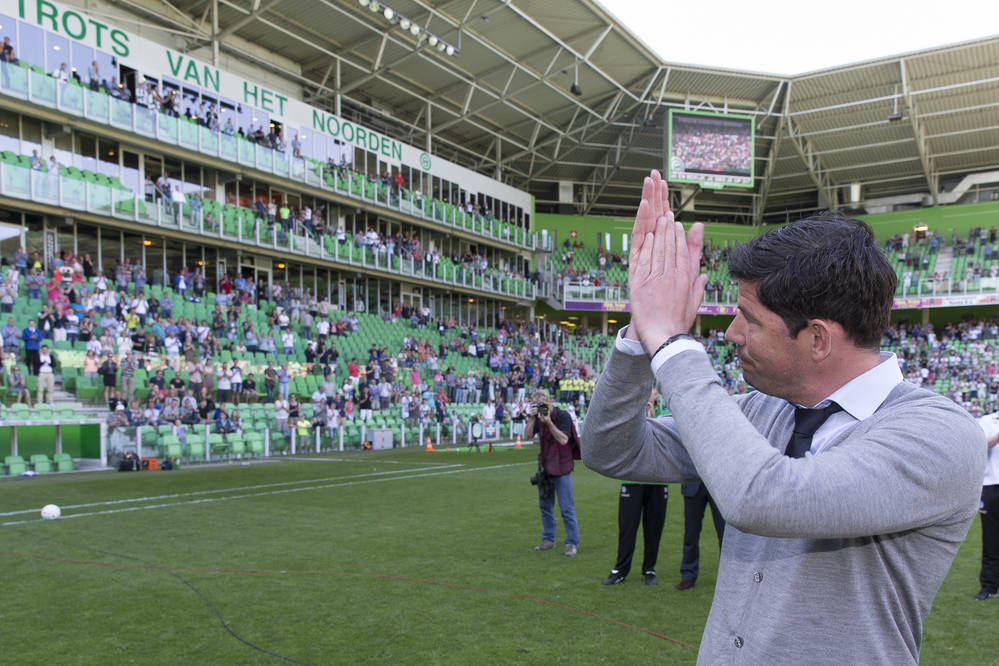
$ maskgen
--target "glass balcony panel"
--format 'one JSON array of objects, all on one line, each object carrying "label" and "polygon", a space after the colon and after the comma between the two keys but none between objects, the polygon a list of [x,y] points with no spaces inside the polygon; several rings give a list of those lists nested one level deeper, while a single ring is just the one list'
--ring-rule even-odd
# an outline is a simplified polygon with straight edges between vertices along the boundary
[{"label": "glass balcony panel", "polygon": [[96,91],[88,89],[84,89],[85,107],[85,116],[89,119],[101,122],[105,124],[109,124],[109,96],[106,92],[100,91]]},{"label": "glass balcony panel", "polygon": [[27,98],[28,94],[28,69],[12,63],[2,62],[0,65],[0,84],[6,93],[18,97]]},{"label": "glass balcony panel", "polygon": [[50,106],[55,106],[57,98],[57,80],[45,74],[29,70],[29,76],[31,80],[31,92],[30,99],[34,102]]},{"label": "glass balcony panel", "polygon": [[111,125],[131,131],[133,122],[133,112],[137,107],[131,103],[121,99],[111,98]]}]

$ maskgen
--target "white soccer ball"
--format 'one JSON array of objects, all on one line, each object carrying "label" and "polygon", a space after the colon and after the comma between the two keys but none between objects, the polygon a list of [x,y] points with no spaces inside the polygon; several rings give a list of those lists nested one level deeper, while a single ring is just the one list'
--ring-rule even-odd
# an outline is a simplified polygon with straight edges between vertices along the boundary
[{"label": "white soccer ball", "polygon": [[61,510],[59,506],[54,504],[49,504],[44,506],[41,510],[41,515],[43,519],[49,520],[58,519],[61,515]]}]

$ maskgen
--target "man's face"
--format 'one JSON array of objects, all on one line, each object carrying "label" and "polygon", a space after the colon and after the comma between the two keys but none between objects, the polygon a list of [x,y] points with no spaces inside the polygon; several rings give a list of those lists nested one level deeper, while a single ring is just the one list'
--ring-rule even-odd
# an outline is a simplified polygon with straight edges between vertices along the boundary
[{"label": "man's face", "polygon": [[744,376],[747,382],[762,392],[790,400],[801,393],[800,387],[804,385],[809,373],[807,366],[809,351],[804,330],[797,336],[792,337],[781,317],[761,303],[758,298],[756,282],[740,282],[737,315],[726,331],[726,339],[738,345],[737,351]]}]

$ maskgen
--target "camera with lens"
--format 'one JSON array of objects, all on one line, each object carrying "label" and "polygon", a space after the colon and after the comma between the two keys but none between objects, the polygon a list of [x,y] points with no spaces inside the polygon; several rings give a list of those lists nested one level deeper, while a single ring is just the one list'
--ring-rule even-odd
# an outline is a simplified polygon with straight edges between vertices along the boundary
[{"label": "camera with lens", "polygon": [[540,495],[544,498],[550,497],[553,493],[553,488],[550,477],[546,472],[539,470],[530,479],[530,483],[534,486],[538,486]]},{"label": "camera with lens", "polygon": [[543,403],[537,406],[537,411],[539,415],[544,416],[548,416],[549,412],[549,408],[547,404]]}]

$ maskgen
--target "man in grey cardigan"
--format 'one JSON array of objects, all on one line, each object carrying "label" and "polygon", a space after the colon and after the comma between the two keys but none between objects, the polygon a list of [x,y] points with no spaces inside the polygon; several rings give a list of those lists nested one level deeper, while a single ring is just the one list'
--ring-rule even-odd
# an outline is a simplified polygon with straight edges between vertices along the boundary
[{"label": "man in grey cardigan", "polygon": [[[632,240],[629,277],[632,321],[619,338],[595,390],[582,435],[583,461],[593,469],[612,477],[654,482],[702,479],[727,521],[715,597],[700,646],[699,663],[918,663],[923,621],[976,513],[986,457],[985,436],[969,416],[947,399],[903,382],[895,357],[878,349],[890,312],[897,279],[865,223],[831,215],[816,217],[769,232],[734,250],[729,271],[739,282],[738,312],[725,335],[737,346],[744,377],[758,391],[734,398],[727,393],[700,343],[686,335],[694,322],[707,278],[698,272],[704,229],[694,224],[688,238],[669,210],[666,184],[655,171],[645,182]],[[651,419],[643,413],[644,398],[655,384],[673,415]]]}]

